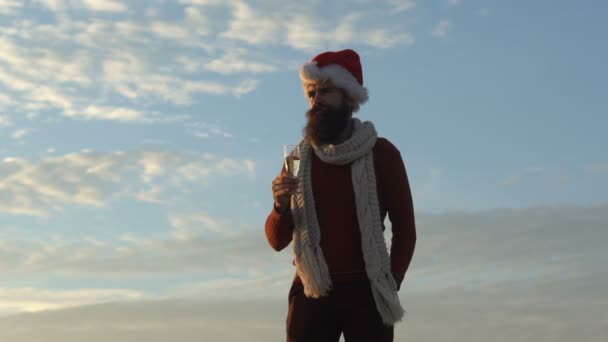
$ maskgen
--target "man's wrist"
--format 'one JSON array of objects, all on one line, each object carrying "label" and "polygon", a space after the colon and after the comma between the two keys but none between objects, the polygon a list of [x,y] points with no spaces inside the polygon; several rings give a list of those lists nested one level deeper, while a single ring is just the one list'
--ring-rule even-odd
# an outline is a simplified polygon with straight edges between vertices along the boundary
[{"label": "man's wrist", "polygon": [[282,208],[279,205],[278,207],[276,200],[273,205],[275,211],[280,214],[286,214],[288,211],[288,207]]}]

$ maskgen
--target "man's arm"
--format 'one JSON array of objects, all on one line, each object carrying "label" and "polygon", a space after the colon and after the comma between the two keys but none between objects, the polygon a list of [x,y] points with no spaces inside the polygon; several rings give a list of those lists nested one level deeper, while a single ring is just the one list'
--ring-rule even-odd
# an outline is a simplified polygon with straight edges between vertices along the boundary
[{"label": "man's arm", "polygon": [[380,174],[383,184],[383,198],[392,227],[392,238],[390,258],[391,258],[391,269],[397,283],[399,290],[403,281],[412,259],[416,243],[416,232],[414,210],[411,190],[404,163],[400,153],[396,147],[385,139],[381,161]]},{"label": "man's arm", "polygon": [[288,246],[292,239],[293,228],[294,226],[292,214],[289,208],[284,211],[279,211],[274,204],[273,208],[266,221],[265,227],[265,231],[267,239],[272,248],[277,251],[281,251]]},{"label": "man's arm", "polygon": [[290,208],[290,203],[291,197],[297,186],[297,180],[287,176],[287,172],[284,165],[281,172],[272,182],[272,188],[274,203],[273,208],[266,221],[265,230],[266,236],[269,243],[276,251],[281,251],[291,243],[294,224],[292,214]]}]

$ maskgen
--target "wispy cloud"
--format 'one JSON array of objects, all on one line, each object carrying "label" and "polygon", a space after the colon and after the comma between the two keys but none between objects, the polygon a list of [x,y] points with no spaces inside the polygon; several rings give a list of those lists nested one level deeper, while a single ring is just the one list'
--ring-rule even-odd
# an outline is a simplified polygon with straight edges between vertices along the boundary
[{"label": "wispy cloud", "polygon": [[431,32],[432,35],[439,38],[443,38],[447,37],[448,33],[452,26],[452,25],[451,21],[447,20],[441,20],[433,29]]},{"label": "wispy cloud", "polygon": [[[28,342],[39,339],[42,333],[47,341],[76,341],[84,338],[88,341],[130,341],[134,334],[149,341],[161,341],[163,336],[179,334],[181,340],[239,340],[264,341],[284,338],[284,326],[287,313],[287,292],[294,273],[290,254],[271,251],[261,231],[253,230],[230,237],[176,239],[156,240],[127,235],[117,241],[47,239],[45,243],[19,241],[17,237],[0,232],[1,269],[28,272],[69,271],[79,276],[89,273],[128,276],[129,283],[136,277],[165,276],[171,272],[200,273],[204,279],[181,281],[154,295],[121,287],[115,289],[47,290],[34,288],[3,288],[0,292],[0,311],[5,313],[65,307],[61,310],[0,318],[0,338],[10,338]],[[556,206],[433,215],[418,212],[419,245],[399,295],[407,311],[405,321],[396,326],[396,335],[419,339],[430,338],[436,341],[450,341],[456,338],[477,342],[489,340],[525,342],[531,340],[570,341],[574,338],[594,342],[603,342],[606,319],[600,314],[608,303],[603,295],[608,278],[603,270],[608,258],[603,245],[608,233],[603,227],[608,218],[608,208],[604,205],[591,207]],[[223,232],[227,223],[214,217],[184,214],[173,216],[174,227],[205,225],[215,232]],[[515,331],[497,340],[497,331]],[[223,277],[208,277],[215,272],[225,272]],[[442,321],[442,330],[436,327],[437,320]],[[85,303],[99,304],[73,307]],[[464,318],[463,311],[471,313]]]},{"label": "wispy cloud", "polygon": [[14,131],[11,136],[15,140],[19,143],[22,144],[24,143],[24,137],[28,134],[32,132],[32,130],[30,129],[23,128]]},{"label": "wispy cloud", "polygon": [[11,125],[11,123],[10,118],[6,115],[0,115],[0,127],[6,127]]},{"label": "wispy cloud", "polygon": [[35,2],[42,4],[47,8],[55,12],[60,12],[71,9],[85,9],[90,11],[109,12],[125,12],[128,8],[123,2],[115,0],[74,0],[70,1],[66,0],[35,0]]},{"label": "wispy cloud", "polygon": [[[133,2],[89,0],[39,0],[25,4],[9,0],[1,0],[0,7],[11,23],[0,40],[0,83],[8,91],[6,97],[0,98],[0,106],[9,106],[15,114],[38,120],[57,114],[71,119],[113,121],[117,123],[152,123],[175,122],[167,114],[151,113],[151,105],[191,106],[200,96],[243,96],[256,90],[260,84],[258,74],[281,71],[290,67],[271,48],[283,46],[296,51],[309,53],[330,46],[354,44],[382,49],[415,44],[415,39],[402,22],[374,24],[365,3],[344,9],[339,16],[330,16],[313,6],[290,2],[281,3],[271,2],[252,3],[244,0],[220,1],[181,1],[170,5],[179,16],[168,16],[153,5],[144,10],[149,14],[142,17],[130,15],[138,9]],[[390,0],[375,8],[376,14],[402,12],[415,8],[415,1]],[[18,14],[39,6],[55,14],[55,20],[49,22],[35,18],[25,21]]]},{"label": "wispy cloud", "polygon": [[170,213],[166,233],[158,237],[152,237],[127,232],[109,239],[77,238],[46,234],[35,238],[14,236],[0,243],[0,267],[7,271],[4,275],[50,275],[74,277],[110,277],[119,281],[125,277],[178,277],[185,274],[200,275],[205,279],[236,278],[253,280],[263,274],[272,275],[293,269],[289,252],[278,254],[272,250],[258,229],[242,228],[245,224],[200,213]]},{"label": "wispy cloud", "polygon": [[81,0],[84,6],[91,10],[105,12],[123,12],[127,11],[127,6],[120,1],[114,0]]},{"label": "wispy cloud", "polygon": [[199,138],[205,139],[213,137],[232,138],[233,134],[229,132],[222,128],[217,124],[208,123],[204,122],[193,122],[185,124],[186,130],[193,136]]},{"label": "wispy cloud", "polygon": [[149,296],[137,291],[126,289],[90,289],[64,290],[51,290],[28,287],[14,289],[6,288],[0,288],[0,314],[4,312],[8,313],[21,312],[33,312],[62,309],[72,307],[76,307],[91,304],[118,301],[142,300]]},{"label": "wispy cloud", "polygon": [[463,0],[448,0],[448,4],[452,6],[457,6],[462,4],[463,2]]},{"label": "wispy cloud", "polygon": [[0,0],[0,14],[10,14],[14,13],[16,9],[18,9],[22,7],[22,2],[18,0]]},{"label": "wispy cloud", "polygon": [[413,45],[415,41],[414,35],[398,26],[377,28],[371,27],[362,27],[361,22],[363,18],[362,14],[358,12],[353,12],[346,15],[339,20],[335,26],[320,19],[307,15],[296,15],[286,24],[286,41],[289,46],[295,49],[307,51],[314,51],[326,46],[332,46],[338,44],[351,44],[361,41],[365,41],[367,45],[378,48],[389,48],[400,45]]},{"label": "wispy cloud", "polygon": [[234,1],[229,2],[232,6],[232,17],[228,25],[228,29],[220,35],[225,38],[243,41],[253,45],[263,43],[273,43],[277,37],[281,32],[281,24],[275,19],[278,19],[278,13],[264,13],[253,8],[243,1]]},{"label": "wispy cloud", "polygon": [[120,122],[153,123],[164,123],[180,121],[188,119],[188,116],[164,116],[154,112],[147,112],[121,107],[101,106],[91,105],[78,111],[72,111],[66,114],[67,117],[91,120],[102,120]]},{"label": "wispy cloud", "polygon": [[278,68],[271,64],[262,62],[249,61],[243,58],[245,51],[238,52],[236,51],[228,51],[221,57],[213,60],[207,63],[202,67],[206,70],[216,72],[222,74],[231,74],[241,72],[257,73],[278,71]]},{"label": "wispy cloud", "polygon": [[392,11],[396,13],[408,11],[412,10],[416,8],[416,1],[414,0],[391,0],[389,1],[392,6]]},{"label": "wispy cloud", "polygon": [[526,177],[531,175],[540,173],[540,172],[544,171],[544,168],[536,166],[530,166],[519,170],[508,178],[503,181],[503,184],[507,186],[511,186],[515,185],[519,183]]},{"label": "wispy cloud", "polygon": [[590,164],[585,167],[585,169],[589,172],[599,173],[608,172],[608,163],[593,163],[595,164]]},{"label": "wispy cloud", "polygon": [[199,213],[184,215],[174,215],[170,218],[170,222],[174,230],[173,236],[176,240],[185,241],[202,236],[204,236],[208,239],[218,239],[231,237],[235,236],[236,231],[230,228],[231,225],[223,222],[218,219],[207,214]]},{"label": "wispy cloud", "polygon": [[142,194],[164,186],[170,186],[175,194],[164,200],[169,200],[180,193],[179,189],[194,181],[204,187],[212,177],[227,177],[238,174],[253,175],[255,171],[255,164],[250,160],[239,160],[220,157],[209,154],[194,154],[157,151],[96,152],[84,150],[80,152],[57,156],[47,156],[37,163],[32,163],[22,158],[6,158],[0,162],[0,191],[0,212],[41,216],[48,216],[53,212],[62,210],[69,205],[79,205],[102,207],[117,197],[126,196],[141,199]]}]

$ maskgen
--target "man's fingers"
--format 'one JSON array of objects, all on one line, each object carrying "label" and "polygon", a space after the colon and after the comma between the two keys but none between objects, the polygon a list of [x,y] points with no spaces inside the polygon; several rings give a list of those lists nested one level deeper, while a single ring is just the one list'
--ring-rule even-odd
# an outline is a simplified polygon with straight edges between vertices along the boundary
[{"label": "man's fingers", "polygon": [[293,194],[295,192],[292,190],[285,189],[283,190],[278,190],[274,192],[274,198],[277,199],[284,196],[289,196]]},{"label": "man's fingers", "polygon": [[296,188],[297,186],[297,184],[295,183],[275,183],[274,185],[273,183],[272,189],[275,190],[285,188]]},{"label": "man's fingers", "polygon": [[276,180],[272,182],[273,187],[275,186],[279,186],[283,185],[288,186],[294,186],[298,184],[297,180],[295,180],[286,178],[284,179],[276,179]]}]

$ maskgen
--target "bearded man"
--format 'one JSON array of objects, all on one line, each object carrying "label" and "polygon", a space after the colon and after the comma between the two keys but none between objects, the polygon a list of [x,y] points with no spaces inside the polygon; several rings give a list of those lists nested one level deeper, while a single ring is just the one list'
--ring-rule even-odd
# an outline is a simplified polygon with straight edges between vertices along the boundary
[{"label": "bearded man", "polygon": [[[307,122],[303,131],[304,137],[299,145],[301,157],[297,177],[290,177],[284,169],[272,182],[274,204],[265,224],[265,234],[272,248],[279,252],[292,243],[296,272],[288,295],[287,342],[338,342],[343,333],[346,342],[378,342],[393,341],[395,324],[403,318],[405,312],[399,300],[398,293],[412,258],[416,242],[416,232],[412,196],[405,167],[399,150],[387,139],[378,137],[374,126],[370,121],[363,122],[353,116],[368,99],[367,89],[363,85],[363,75],[359,55],[351,49],[321,53],[300,68],[300,76],[310,108],[306,113]],[[387,214],[391,223],[392,235],[390,255],[384,238],[384,222]]]}]

